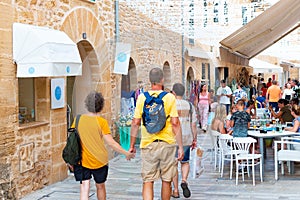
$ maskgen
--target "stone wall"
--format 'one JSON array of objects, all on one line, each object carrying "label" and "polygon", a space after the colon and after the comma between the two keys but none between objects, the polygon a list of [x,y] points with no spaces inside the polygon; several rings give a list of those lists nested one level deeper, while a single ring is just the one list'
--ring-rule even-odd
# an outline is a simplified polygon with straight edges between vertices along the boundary
[{"label": "stone wall", "polygon": [[13,8],[10,0],[5,0],[0,2],[0,19],[0,36],[1,34],[0,43],[0,84],[1,88],[0,107],[0,153],[0,198],[7,199],[16,199],[16,182],[13,177],[12,171],[13,165],[11,164],[12,156],[16,150],[15,142],[15,135],[17,131],[16,127],[17,123],[16,101],[17,99],[16,93],[17,91],[17,84],[15,76],[15,67],[12,61],[12,34],[11,27],[13,20],[11,13],[13,13]]},{"label": "stone wall", "polygon": [[[12,63],[12,24],[15,22],[49,27],[55,29],[65,31],[76,44],[82,40],[82,32],[88,33],[89,38],[89,42],[96,52],[96,60],[102,60],[96,63],[99,67],[94,67],[96,73],[93,77],[94,89],[103,92],[106,98],[106,104],[104,110],[104,117],[110,119],[111,117],[111,91],[106,88],[111,88],[110,81],[110,76],[111,56],[108,50],[109,48],[108,41],[114,37],[114,6],[112,1],[100,1],[97,3],[92,3],[87,0],[51,0],[47,1],[35,0],[23,0],[9,1],[5,0],[0,2],[1,16],[0,29],[1,38],[0,45],[0,76],[1,94],[0,103],[1,110],[0,119],[0,180],[0,197],[4,199],[18,199],[31,192],[58,181],[62,180],[67,177],[67,169],[61,157],[61,152],[66,140],[66,108],[50,110],[50,78],[39,78],[35,79],[36,113],[36,119],[43,122],[35,122],[24,125],[19,125],[18,120],[18,80],[16,77],[16,70],[17,66]],[[69,27],[64,22],[70,23],[67,18],[77,19]]]},{"label": "stone wall", "polygon": [[[171,79],[173,83],[182,81],[181,74],[182,74],[181,65],[181,37],[177,32],[173,32],[154,22],[146,16],[127,6],[125,2],[119,4],[119,30],[120,28],[119,42],[130,43],[132,47],[130,56],[133,60],[136,68],[137,78],[137,82],[142,82],[145,89],[147,90],[150,86],[148,75],[151,68],[155,67],[159,67],[162,69],[165,62],[169,63],[171,71]],[[117,115],[120,110],[120,104],[121,82],[122,76],[117,74],[112,73],[111,77],[112,81],[112,94],[115,98],[112,99],[112,108],[113,116],[112,121],[115,121]],[[111,70],[113,72],[113,64]]]}]

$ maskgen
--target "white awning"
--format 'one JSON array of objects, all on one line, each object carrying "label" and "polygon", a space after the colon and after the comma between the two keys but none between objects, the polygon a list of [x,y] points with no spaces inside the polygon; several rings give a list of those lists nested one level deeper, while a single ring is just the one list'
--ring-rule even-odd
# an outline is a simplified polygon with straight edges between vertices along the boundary
[{"label": "white awning", "polygon": [[76,76],[82,74],[82,63],[77,46],[64,32],[44,27],[40,27],[26,24],[14,23],[13,26],[13,58],[17,65],[17,77],[44,77],[67,76]]},{"label": "white awning", "polygon": [[249,60],[249,66],[253,67],[253,73],[281,73],[283,72],[283,68],[277,65],[274,65],[270,63],[254,58]]},{"label": "white awning", "polygon": [[187,48],[186,50],[188,54],[188,56],[200,58],[205,59],[210,59],[210,57],[208,53],[208,52],[205,51],[201,49],[197,48]]},{"label": "white awning", "polygon": [[249,59],[253,58],[260,53],[287,35],[300,27],[300,11],[300,5],[299,0],[281,0],[255,18],[245,25],[231,34],[220,42],[223,48],[236,55]]}]

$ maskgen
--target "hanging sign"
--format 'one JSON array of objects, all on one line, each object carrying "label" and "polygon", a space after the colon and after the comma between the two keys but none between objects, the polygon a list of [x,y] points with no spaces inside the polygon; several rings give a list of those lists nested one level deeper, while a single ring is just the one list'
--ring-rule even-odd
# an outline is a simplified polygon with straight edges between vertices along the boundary
[{"label": "hanging sign", "polygon": [[114,73],[127,75],[128,73],[129,63],[131,48],[131,44],[125,43],[117,43],[116,45],[116,49],[114,65]]}]

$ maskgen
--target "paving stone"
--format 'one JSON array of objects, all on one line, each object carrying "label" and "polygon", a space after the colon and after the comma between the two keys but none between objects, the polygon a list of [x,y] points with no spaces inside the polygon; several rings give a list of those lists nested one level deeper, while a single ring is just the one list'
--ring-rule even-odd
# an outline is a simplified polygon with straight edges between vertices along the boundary
[{"label": "paving stone", "polygon": [[[300,182],[300,165],[295,163],[295,174],[291,175],[286,172],[284,176],[279,173],[279,180],[275,182],[274,175],[273,151],[271,148],[267,150],[267,155],[264,182],[261,183],[259,179],[259,168],[256,169],[256,186],[252,186],[252,177],[245,176],[245,181],[243,182],[241,177],[239,177],[239,184],[235,186],[235,175],[234,171],[232,180],[229,179],[229,162],[225,164],[224,175],[221,179],[218,170],[214,171],[213,163],[210,158],[210,152],[205,152],[203,161],[204,171],[198,178],[192,178],[191,173],[188,182],[192,193],[191,200],[213,199],[231,200],[233,199],[238,200],[253,199],[264,200],[268,199],[273,200],[279,199],[292,200],[298,200],[300,196],[300,192],[299,188]],[[127,161],[123,156],[118,156],[110,161],[108,180],[106,183],[107,195],[107,199],[112,200],[138,200],[142,199],[142,182],[140,173],[141,169],[140,160],[140,154],[138,151],[136,158],[131,161]],[[79,183],[75,182],[74,178],[71,174],[66,180],[46,187],[23,198],[23,200],[50,200],[79,199]],[[208,134],[202,133],[198,135],[198,143],[203,147],[208,147],[210,143]],[[154,200],[160,199],[161,181],[156,181],[154,185]],[[97,200],[96,196],[94,183],[91,183],[90,200]],[[180,188],[180,199],[184,199]]]}]

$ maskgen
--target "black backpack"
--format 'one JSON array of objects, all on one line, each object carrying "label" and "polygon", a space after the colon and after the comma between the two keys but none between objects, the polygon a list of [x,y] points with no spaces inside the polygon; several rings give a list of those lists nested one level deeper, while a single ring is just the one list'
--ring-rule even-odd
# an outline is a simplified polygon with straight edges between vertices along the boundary
[{"label": "black backpack", "polygon": [[[81,115],[79,115],[76,117],[75,128],[69,128],[68,131],[67,141],[66,145],[63,150],[62,155],[62,157],[67,164],[72,166],[75,165],[81,164],[82,155],[82,151],[79,133],[78,132],[78,125]],[[70,167],[68,168],[72,171]]]},{"label": "black backpack", "polygon": [[168,92],[163,91],[157,96],[159,97],[152,96],[147,92],[144,93],[146,99],[144,103],[143,112],[142,116],[143,124],[147,130],[148,133],[153,134],[157,133],[162,130],[165,126],[167,118],[168,118],[165,113],[164,107],[164,103],[162,99],[167,93]]}]

